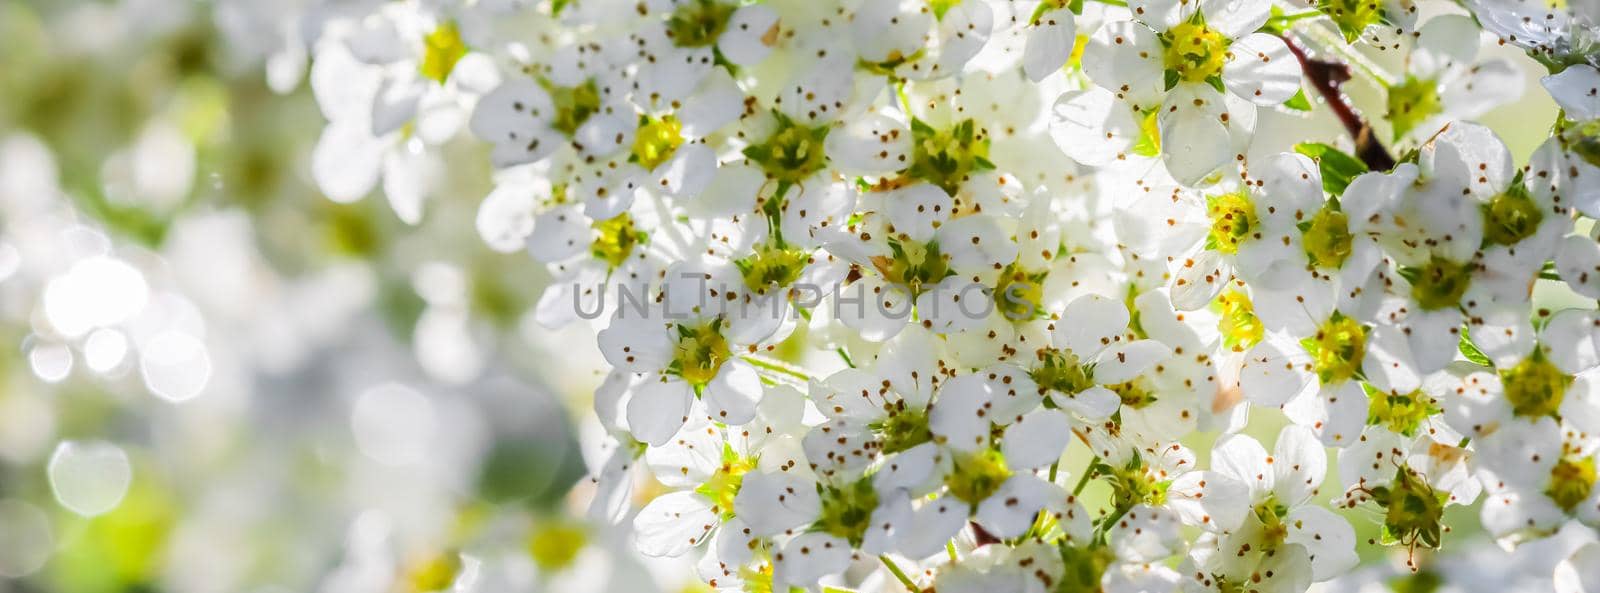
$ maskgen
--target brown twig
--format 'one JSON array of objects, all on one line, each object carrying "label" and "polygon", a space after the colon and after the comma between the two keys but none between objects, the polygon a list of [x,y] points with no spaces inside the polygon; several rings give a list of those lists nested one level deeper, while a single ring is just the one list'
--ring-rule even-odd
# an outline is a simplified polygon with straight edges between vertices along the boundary
[{"label": "brown twig", "polygon": [[1351,79],[1349,65],[1339,62],[1311,58],[1289,34],[1279,34],[1281,38],[1300,63],[1303,71],[1317,92],[1321,95],[1354,140],[1356,156],[1362,160],[1371,171],[1389,171],[1396,163],[1394,159],[1376,138],[1374,131],[1353,108],[1339,86]]}]

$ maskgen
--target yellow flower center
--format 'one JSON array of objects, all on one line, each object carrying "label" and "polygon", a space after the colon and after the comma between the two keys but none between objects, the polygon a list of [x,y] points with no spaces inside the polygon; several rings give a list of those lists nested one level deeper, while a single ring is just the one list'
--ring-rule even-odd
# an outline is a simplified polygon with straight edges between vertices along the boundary
[{"label": "yellow flower center", "polygon": [[1386,394],[1366,385],[1369,399],[1368,425],[1385,427],[1392,432],[1408,436],[1414,436],[1425,420],[1442,411],[1434,400],[1419,390],[1404,394]]},{"label": "yellow flower center", "polygon": [[1366,328],[1358,321],[1336,313],[1322,325],[1314,336],[1305,340],[1303,344],[1313,359],[1313,365],[1322,383],[1327,384],[1336,383],[1353,378],[1359,373],[1365,352]]},{"label": "yellow flower center", "polygon": [[918,119],[912,119],[913,148],[912,164],[906,171],[906,176],[937,185],[954,197],[959,187],[972,173],[995,168],[987,159],[990,143],[985,133],[977,127],[973,119],[966,119],[947,129],[937,130]]},{"label": "yellow flower center", "polygon": [[1016,263],[1011,263],[1001,274],[995,287],[996,307],[1007,319],[1018,322],[1031,320],[1043,314],[1043,283],[1048,272],[1029,273]]},{"label": "yellow flower center", "polygon": [[823,144],[830,128],[826,126],[807,127],[774,110],[773,114],[778,123],[776,130],[762,143],[749,146],[742,151],[745,156],[762,168],[769,178],[785,183],[798,184],[824,168],[828,162]]},{"label": "yellow flower center", "polygon": [[1348,229],[1348,217],[1341,211],[1324,206],[1310,221],[1303,234],[1303,244],[1310,263],[1317,268],[1334,269],[1340,268],[1352,251],[1353,236]]},{"label": "yellow flower center", "polygon": [[821,509],[816,525],[819,530],[844,539],[858,546],[870,525],[872,514],[878,505],[878,495],[870,479],[860,479],[853,483],[838,487],[828,487],[823,490],[821,498]]},{"label": "yellow flower center", "polygon": [[424,54],[420,66],[420,72],[425,77],[441,84],[445,83],[457,63],[468,51],[466,46],[462,40],[457,25],[452,21],[446,21],[438,26],[435,30],[424,37]]},{"label": "yellow flower center", "polygon": [[786,287],[795,282],[810,262],[811,256],[808,251],[764,245],[757,247],[753,255],[735,262],[742,275],[747,287],[759,294],[763,294],[772,287]]},{"label": "yellow flower center", "polygon": [[1235,352],[1243,352],[1261,341],[1264,335],[1264,326],[1253,311],[1253,303],[1243,291],[1229,289],[1218,296],[1217,302],[1221,311],[1218,322],[1218,329],[1225,345]]},{"label": "yellow flower center", "polygon": [[1387,543],[1398,543],[1406,545],[1421,544],[1429,548],[1439,547],[1446,495],[1436,491],[1419,476],[1407,467],[1401,465],[1394,480],[1388,485],[1372,488],[1373,500],[1386,510],[1381,540]]},{"label": "yellow flower center", "polygon": [[600,109],[600,99],[598,85],[594,80],[590,79],[579,85],[571,87],[561,87],[541,78],[540,84],[550,96],[555,113],[551,120],[551,127],[570,138],[589,118]]},{"label": "yellow flower center", "polygon": [[632,149],[632,159],[647,170],[653,170],[670,159],[685,140],[681,135],[682,125],[673,115],[667,115],[660,118],[644,117],[637,131]]},{"label": "yellow flower center", "polygon": [[1559,409],[1568,386],[1573,382],[1573,377],[1566,374],[1548,360],[1537,350],[1512,368],[1502,371],[1500,375],[1505,395],[1516,415],[1531,418],[1554,416]]},{"label": "yellow flower center", "polygon": [[1596,461],[1593,455],[1580,457],[1575,454],[1567,454],[1551,469],[1549,485],[1545,491],[1547,496],[1565,511],[1571,513],[1591,495],[1597,480]]},{"label": "yellow flower center", "polygon": [[1436,81],[1408,76],[1404,81],[1388,89],[1386,118],[1392,123],[1394,137],[1399,138],[1429,118],[1443,111]]},{"label": "yellow flower center", "polygon": [[870,426],[878,433],[881,443],[881,453],[888,454],[903,451],[932,440],[933,436],[929,427],[926,409],[908,408],[902,401],[888,410],[885,419]]},{"label": "yellow flower center", "polygon": [[1218,32],[1207,27],[1204,23],[1183,22],[1169,30],[1164,56],[1166,68],[1177,73],[1179,78],[1188,82],[1203,82],[1220,74],[1226,61],[1230,40]]},{"label": "yellow flower center", "polygon": [[1507,192],[1499,194],[1480,207],[1485,222],[1484,237],[1488,243],[1509,246],[1518,243],[1534,234],[1543,220],[1543,213],[1531,197],[1523,190],[1521,185],[1514,185]]},{"label": "yellow flower center", "polygon": [[628,259],[636,248],[646,239],[647,235],[636,229],[630,215],[625,212],[615,217],[593,223],[594,238],[591,247],[591,253],[595,258],[608,264],[610,268],[615,269]]},{"label": "yellow flower center", "polygon": [[986,499],[997,490],[1003,482],[1011,476],[1010,470],[1006,467],[1003,455],[994,449],[985,449],[969,454],[958,454],[953,463],[953,468],[945,479],[945,484],[951,495],[962,501],[975,505]]},{"label": "yellow flower center", "polygon": [[708,0],[689,0],[679,4],[667,20],[667,34],[678,47],[702,47],[714,44],[725,29],[729,19],[736,9],[738,5]]},{"label": "yellow flower center", "polygon": [[1465,293],[1471,282],[1471,266],[1434,255],[1429,262],[1414,270],[1412,281],[1412,296],[1424,310],[1434,310],[1458,307],[1461,298]]},{"label": "yellow flower center", "polygon": [[756,459],[739,455],[733,450],[731,445],[725,443],[723,452],[721,465],[708,480],[697,488],[696,492],[710,500],[713,505],[713,511],[718,513],[724,521],[731,520],[734,516],[734,502],[742,486],[743,475],[756,467]]},{"label": "yellow flower center", "polygon": [[1244,193],[1236,192],[1211,197],[1208,201],[1208,214],[1212,224],[1208,238],[1208,247],[1224,254],[1235,254],[1241,244],[1253,237],[1259,224],[1254,205]]},{"label": "yellow flower center", "polygon": [[726,340],[720,332],[721,318],[694,325],[677,324],[678,337],[675,349],[675,357],[670,368],[684,380],[698,389],[702,387],[715,377],[723,362],[731,358],[731,352]]},{"label": "yellow flower center", "polygon": [[587,541],[588,532],[582,525],[568,522],[557,521],[535,527],[528,541],[528,550],[535,563],[545,573],[561,570],[570,566]]},{"label": "yellow flower center", "polygon": [[1039,363],[1029,374],[1039,387],[1067,395],[1079,393],[1095,385],[1092,379],[1092,370],[1080,362],[1079,358],[1072,352],[1053,348],[1044,348],[1036,353]]}]

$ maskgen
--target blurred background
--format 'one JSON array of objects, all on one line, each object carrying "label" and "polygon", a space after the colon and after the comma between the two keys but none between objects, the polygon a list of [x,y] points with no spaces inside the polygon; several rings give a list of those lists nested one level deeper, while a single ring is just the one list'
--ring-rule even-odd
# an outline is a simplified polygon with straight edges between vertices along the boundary
[{"label": "blurred background", "polygon": [[[623,532],[584,519],[601,434],[588,406],[604,367],[586,326],[552,334],[528,315],[549,276],[525,255],[490,252],[473,229],[478,202],[492,189],[486,148],[464,136],[438,152],[427,215],[414,227],[401,222],[379,194],[347,205],[327,200],[311,184],[309,154],[325,122],[304,82],[308,46],[326,15],[368,9],[370,0],[0,0],[0,363],[0,593],[117,593],[483,591],[699,591],[690,562],[638,558]],[[1483,116],[1523,160],[1545,136],[1556,109],[1536,85],[1541,69],[1515,51],[1485,44],[1486,56],[1510,59],[1527,72],[1527,93]],[[1270,154],[1304,140],[1349,144],[1335,121],[1321,113],[1263,113],[1255,154]],[[1372,582],[1398,588],[1439,576],[1407,576],[1392,549],[1368,557]],[[1451,511],[1459,549],[1499,553],[1471,536],[1475,507]],[[1359,106],[1382,109],[1382,88],[1359,77],[1350,89]],[[1270,439],[1283,420],[1258,412],[1251,431]],[[1369,513],[1353,519],[1362,538],[1377,537],[1378,521]],[[1373,56],[1391,72],[1404,72],[1403,55]]]}]

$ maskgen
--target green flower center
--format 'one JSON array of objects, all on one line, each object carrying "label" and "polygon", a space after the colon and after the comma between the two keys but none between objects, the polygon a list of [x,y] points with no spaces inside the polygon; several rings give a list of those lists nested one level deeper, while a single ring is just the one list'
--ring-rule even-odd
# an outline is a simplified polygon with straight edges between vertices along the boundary
[{"label": "green flower center", "polygon": [[1369,411],[1367,424],[1371,426],[1382,426],[1395,433],[1407,436],[1415,436],[1420,429],[1423,422],[1442,411],[1435,400],[1419,390],[1404,394],[1391,394],[1380,392],[1370,386],[1366,386],[1369,398]]},{"label": "green flower center", "polygon": [[1566,124],[1565,128],[1561,130],[1559,138],[1562,144],[1567,151],[1577,156],[1592,165],[1600,168],[1600,120],[1592,120],[1579,124]]},{"label": "green flower center", "polygon": [[1315,267],[1325,269],[1339,269],[1352,252],[1353,235],[1348,231],[1348,217],[1341,211],[1325,206],[1311,220],[1303,232],[1303,244],[1310,263]]},{"label": "green flower center", "polygon": [[756,467],[756,459],[739,455],[733,450],[731,445],[725,443],[721,464],[709,479],[698,487],[695,491],[710,500],[713,505],[713,511],[719,513],[723,521],[731,520],[734,516],[734,501],[740,490],[744,475]]},{"label": "green flower center", "polygon": [[598,87],[594,80],[590,79],[579,85],[571,87],[558,86],[541,78],[539,82],[550,96],[555,113],[551,120],[550,126],[570,138],[594,114],[600,110],[600,99]]},{"label": "green flower center", "polygon": [[940,187],[948,194],[954,196],[963,182],[974,172],[993,169],[994,165],[987,159],[990,143],[986,134],[977,128],[973,119],[966,119],[947,129],[937,130],[915,117],[912,122],[913,147],[912,164],[904,174],[909,177],[922,180]]},{"label": "green flower center", "polygon": [[1413,269],[1411,295],[1424,310],[1434,310],[1457,307],[1471,282],[1471,267],[1467,264],[1459,263],[1443,257],[1435,256],[1420,268]]},{"label": "green flower center", "polygon": [[1039,364],[1030,372],[1030,376],[1039,387],[1068,395],[1079,393],[1095,385],[1092,379],[1092,368],[1081,363],[1078,357],[1070,351],[1052,348],[1040,349],[1036,354]]},{"label": "green flower center", "polygon": [[1252,512],[1262,526],[1260,541],[1263,545],[1259,551],[1269,553],[1274,550],[1287,539],[1289,527],[1285,520],[1288,510],[1286,506],[1278,502],[1275,497],[1269,495],[1267,499],[1253,507]]},{"label": "green flower center", "polygon": [[1123,405],[1134,409],[1141,409],[1156,401],[1155,391],[1149,386],[1148,382],[1141,377],[1126,382],[1105,386],[1118,395]]},{"label": "green flower center", "polygon": [[1365,352],[1366,328],[1355,320],[1336,313],[1323,324],[1314,336],[1305,340],[1303,345],[1312,357],[1314,367],[1322,383],[1331,384],[1354,378],[1360,371]]},{"label": "green flower center", "polygon": [[1014,321],[1028,321],[1043,315],[1043,284],[1048,272],[1029,273],[1014,262],[1003,270],[997,282],[994,294],[998,296],[995,300],[997,309],[1008,319]]},{"label": "green flower center", "polygon": [[1169,482],[1159,480],[1145,468],[1141,460],[1137,456],[1121,468],[1115,468],[1101,464],[1096,469],[1097,473],[1108,475],[1113,489],[1113,502],[1116,509],[1127,509],[1140,504],[1160,506],[1165,504]]},{"label": "green flower center", "polygon": [[457,63],[468,51],[466,46],[462,40],[457,25],[452,21],[446,21],[438,26],[435,30],[424,37],[424,53],[420,66],[420,72],[425,78],[444,84]]},{"label": "green flower center", "polygon": [[1419,79],[1409,75],[1404,81],[1388,89],[1386,116],[1392,124],[1394,138],[1399,138],[1427,119],[1443,111],[1437,82],[1431,79]]},{"label": "green flower center", "polygon": [[1406,545],[1420,543],[1429,548],[1439,547],[1446,495],[1435,490],[1418,475],[1403,465],[1397,471],[1396,477],[1389,485],[1372,488],[1373,501],[1385,509],[1385,515],[1382,535],[1384,543],[1400,543]]},{"label": "green flower center", "polygon": [[694,325],[677,324],[678,339],[675,348],[675,357],[669,369],[677,373],[681,378],[698,389],[702,387],[715,377],[723,362],[731,358],[731,352],[726,340],[720,332],[721,319],[717,318],[710,321]]},{"label": "green flower center", "polygon": [[781,248],[769,245],[758,246],[753,255],[734,262],[741,273],[747,287],[758,294],[765,294],[771,286],[786,287],[797,280],[811,260],[810,252],[797,249]]},{"label": "green flower center", "polygon": [[1062,544],[1058,547],[1064,569],[1059,584],[1053,591],[1061,593],[1094,592],[1103,591],[1104,575],[1110,564],[1117,560],[1116,556],[1106,545],[1093,545],[1081,547]]},{"label": "green flower center", "polygon": [[1572,454],[1567,454],[1551,470],[1549,483],[1545,492],[1548,497],[1568,513],[1574,512],[1591,495],[1597,480],[1596,461],[1592,455],[1582,457]]},{"label": "green flower center", "polygon": [[679,5],[669,17],[667,23],[667,34],[678,47],[702,47],[714,44],[725,29],[729,19],[736,10],[738,5],[708,0],[690,0]]},{"label": "green flower center", "polygon": [[774,110],[773,115],[778,122],[778,127],[763,143],[751,145],[743,150],[743,154],[753,162],[761,166],[767,177],[783,183],[798,184],[824,168],[827,164],[824,141],[830,129],[827,125],[807,127]]},{"label": "green flower center", "polygon": [[528,543],[529,554],[542,572],[554,572],[569,567],[585,545],[588,537],[588,532],[582,525],[563,521],[555,521],[535,528],[530,536]]},{"label": "green flower center", "polygon": [[1500,372],[1503,389],[1515,415],[1532,418],[1554,416],[1559,409],[1568,386],[1573,382],[1573,377],[1566,374],[1548,360],[1537,349],[1512,368]]},{"label": "green flower center", "polygon": [[1211,197],[1208,201],[1207,212],[1212,224],[1208,237],[1208,247],[1224,254],[1235,254],[1242,243],[1252,238],[1259,223],[1254,205],[1244,193],[1236,192]]},{"label": "green flower center", "polygon": [[1320,0],[1314,4],[1335,22],[1344,36],[1347,43],[1354,43],[1369,25],[1380,23],[1383,17],[1380,1],[1372,0]]},{"label": "green flower center", "polygon": [[1166,68],[1177,73],[1180,79],[1187,82],[1203,82],[1220,74],[1226,61],[1230,40],[1220,33],[1199,22],[1185,22],[1172,27],[1167,34],[1164,58]]},{"label": "green flower center", "polygon": [[1253,303],[1243,291],[1229,290],[1219,295],[1217,302],[1221,312],[1218,322],[1218,329],[1225,346],[1236,352],[1243,352],[1261,341],[1264,335],[1264,326],[1253,311]]},{"label": "green flower center", "polygon": [[615,217],[593,223],[594,238],[591,244],[591,253],[593,257],[608,264],[609,268],[615,269],[628,259],[636,248],[647,238],[647,234],[636,229],[629,213],[623,213]]},{"label": "green flower center", "polygon": [[924,288],[934,285],[953,273],[949,268],[947,259],[935,240],[922,244],[891,239],[888,241],[891,251],[890,257],[876,256],[872,260],[879,272],[888,282],[906,287],[914,295],[920,295]]},{"label": "green flower center", "polygon": [[862,479],[844,486],[824,488],[821,494],[821,511],[815,526],[821,531],[845,539],[853,545],[859,545],[871,523],[872,514],[878,505],[878,494],[869,479]]},{"label": "green flower center", "polygon": [[672,115],[667,115],[660,118],[643,117],[636,133],[632,149],[632,160],[648,170],[653,170],[670,159],[684,142],[681,123]]},{"label": "green flower center", "polygon": [[448,550],[424,560],[414,566],[409,570],[408,577],[412,590],[420,592],[430,592],[447,590],[453,585],[462,565],[459,553],[453,550]]},{"label": "green flower center", "polygon": [[897,406],[890,408],[884,420],[871,426],[880,434],[883,455],[904,451],[932,440],[933,436],[929,427],[926,409],[907,408],[902,400]]},{"label": "green flower center", "polygon": [[1484,238],[1487,243],[1495,245],[1513,245],[1533,235],[1537,230],[1544,217],[1539,207],[1519,184],[1514,184],[1511,189],[1494,197],[1487,203],[1482,205],[1481,209],[1485,224]]},{"label": "green flower center", "polygon": [[1006,466],[1003,456],[999,451],[992,449],[984,449],[973,453],[956,455],[951,472],[945,478],[945,484],[951,495],[962,501],[975,505],[991,496],[1012,473]]}]

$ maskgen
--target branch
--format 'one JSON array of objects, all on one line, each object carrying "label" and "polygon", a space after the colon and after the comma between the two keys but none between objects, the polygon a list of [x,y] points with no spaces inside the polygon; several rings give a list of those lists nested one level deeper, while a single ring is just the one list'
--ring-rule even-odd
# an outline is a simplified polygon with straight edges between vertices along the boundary
[{"label": "branch", "polygon": [[1354,141],[1356,154],[1372,171],[1389,171],[1396,163],[1394,159],[1376,138],[1373,128],[1358,115],[1338,86],[1351,79],[1349,67],[1344,63],[1310,58],[1295,40],[1285,34],[1280,36],[1300,63],[1303,71],[1315,89],[1324,99]]}]

